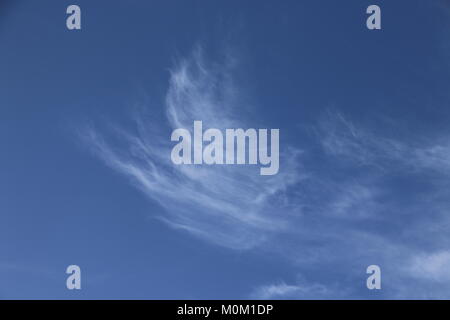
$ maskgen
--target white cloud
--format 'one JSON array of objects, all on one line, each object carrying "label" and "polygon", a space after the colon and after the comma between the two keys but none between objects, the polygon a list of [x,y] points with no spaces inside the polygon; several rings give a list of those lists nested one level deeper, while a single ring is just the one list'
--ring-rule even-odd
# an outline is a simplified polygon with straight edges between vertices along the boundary
[{"label": "white cloud", "polygon": [[[227,63],[214,65],[208,62],[199,48],[192,56],[180,61],[171,73],[162,117],[148,115],[150,107],[135,116],[135,127],[127,130],[111,124],[113,134],[90,126],[82,135],[100,158],[112,168],[130,178],[133,184],[164,209],[158,217],[170,226],[220,245],[236,249],[252,248],[270,238],[276,240],[263,247],[290,259],[301,267],[324,264],[333,265],[338,275],[364,273],[368,264],[379,264],[390,267],[409,262],[411,266],[387,275],[384,279],[391,279],[392,296],[409,297],[413,281],[427,279],[416,275],[425,274],[429,279],[448,278],[449,254],[444,252],[427,255],[418,254],[421,241],[427,240],[432,246],[446,236],[432,231],[444,221],[448,201],[442,200],[448,193],[441,194],[439,199],[413,198],[406,207],[395,197],[404,195],[403,191],[391,186],[386,177],[415,173],[432,173],[446,181],[450,172],[450,146],[430,140],[422,140],[413,144],[389,137],[379,136],[364,128],[355,124],[339,113],[329,112],[320,124],[319,141],[327,156],[326,160],[336,164],[345,163],[345,173],[313,172],[309,167],[306,175],[301,163],[301,151],[286,145],[282,148],[280,172],[274,176],[259,176],[257,167],[245,166],[175,166],[170,160],[170,133],[176,127],[191,127],[194,120],[202,120],[205,127],[224,128],[254,128],[255,117],[243,117],[240,93],[232,78],[232,66]],[[251,295],[256,298],[314,298],[321,299],[349,297],[332,286],[303,281],[292,284],[282,282],[260,286]],[[416,211],[439,212],[430,219],[425,215],[418,215]],[[376,226],[363,220],[377,217]],[[386,197],[387,190],[396,193],[391,197]],[[409,243],[404,239],[416,239]]]},{"label": "white cloud", "polygon": [[376,198],[379,192],[373,185],[365,184],[355,181],[342,183],[335,193],[337,195],[331,199],[329,204],[326,208],[329,215],[350,219],[358,219],[372,217],[379,207],[378,203]]},{"label": "white cloud", "polygon": [[410,262],[408,269],[412,277],[422,279],[437,281],[441,281],[450,282],[450,251],[446,250],[444,251],[439,251],[431,253],[422,254],[418,254],[413,257]]},{"label": "white cloud", "polygon": [[334,156],[342,157],[346,160],[362,165],[376,167],[383,170],[412,170],[417,172],[426,170],[436,173],[450,175],[450,145],[448,142],[440,143],[435,141],[435,139],[423,139],[413,144],[404,142],[398,139],[376,135],[360,126],[357,126],[338,112],[328,111],[326,116],[321,120],[319,128],[319,138],[323,147],[327,154]]},{"label": "white cloud", "polygon": [[301,291],[301,287],[296,285],[288,285],[283,282],[271,285],[262,286],[256,289],[252,296],[257,299],[273,299],[280,298],[282,299],[288,296],[296,295],[297,293]]},{"label": "white cloud", "polygon": [[191,128],[194,120],[202,120],[204,127],[223,128],[251,128],[255,124],[249,119],[242,119],[239,101],[240,91],[233,85],[230,65],[208,64],[201,49],[197,49],[190,57],[180,61],[176,67],[171,71],[165,106],[166,119],[146,118],[146,110],[135,117],[136,133],[113,126],[114,136],[109,136],[91,127],[83,132],[83,136],[96,153],[111,167],[131,178],[138,188],[164,208],[166,212],[159,217],[172,227],[186,231],[224,246],[239,249],[250,248],[262,241],[273,232],[283,230],[287,225],[282,212],[289,207],[285,194],[294,185],[300,181],[298,151],[288,146],[283,147],[280,157],[280,172],[274,176],[260,176],[256,166],[175,166],[170,160],[171,141],[170,132],[177,127]]},{"label": "white cloud", "polygon": [[300,280],[294,284],[286,284],[285,282],[281,281],[274,284],[264,285],[257,288],[251,293],[250,298],[255,299],[292,299],[296,300],[305,299],[337,299],[345,294],[345,290],[338,291],[332,288],[319,283],[310,283],[304,280]]}]

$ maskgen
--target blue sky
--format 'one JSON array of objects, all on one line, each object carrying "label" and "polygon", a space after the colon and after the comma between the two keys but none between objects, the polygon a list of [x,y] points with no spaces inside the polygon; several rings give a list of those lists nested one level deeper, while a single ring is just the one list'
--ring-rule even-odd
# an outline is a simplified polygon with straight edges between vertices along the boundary
[{"label": "blue sky", "polygon": [[[450,128],[449,54],[450,6],[448,1],[257,1],[27,1],[18,0],[0,3],[0,144],[3,150],[0,162],[0,299],[240,299],[253,298],[326,299],[449,298],[450,280]],[[174,119],[187,126],[200,119],[210,128],[280,128],[280,172],[275,176],[261,177],[257,167],[174,167],[169,158]],[[82,7],[82,30],[67,31],[65,10],[72,3]],[[382,30],[371,31],[366,28],[366,7],[377,3],[382,9]],[[82,290],[66,290],[66,266],[78,264],[82,271]],[[366,268],[374,263],[382,269],[382,291],[366,289]]]}]

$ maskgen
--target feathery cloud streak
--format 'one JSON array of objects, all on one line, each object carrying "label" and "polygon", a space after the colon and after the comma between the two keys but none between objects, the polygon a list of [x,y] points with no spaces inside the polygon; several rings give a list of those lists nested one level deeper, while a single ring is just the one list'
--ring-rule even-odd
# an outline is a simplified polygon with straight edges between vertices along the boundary
[{"label": "feathery cloud streak", "polygon": [[159,217],[174,228],[181,229],[220,245],[238,249],[250,248],[267,238],[270,234],[284,229],[286,225],[281,212],[290,205],[286,203],[285,192],[301,180],[298,170],[298,161],[299,151],[286,145],[280,156],[281,166],[280,172],[274,176],[259,176],[256,166],[178,166],[171,163],[170,156],[171,147],[170,134],[174,128],[191,128],[194,120],[202,120],[205,127],[222,129],[229,128],[248,128],[253,126],[252,120],[240,118],[239,92],[233,84],[231,64],[219,65],[211,65],[207,63],[201,49],[197,49],[191,56],[178,62],[177,66],[170,72],[170,79],[164,107],[166,117],[147,120],[145,110],[135,117],[136,134],[113,125],[113,136],[102,133],[92,127],[88,128],[83,135],[98,156],[102,158],[109,166],[129,177],[145,194],[164,208],[164,213]]},{"label": "feathery cloud streak", "polygon": [[[199,48],[190,57],[180,60],[170,74],[169,84],[164,105],[147,107],[135,116],[133,129],[125,129],[112,124],[110,131],[99,130],[91,126],[82,134],[97,155],[111,167],[126,176],[151,199],[164,208],[158,217],[172,227],[183,230],[216,244],[235,249],[253,248],[268,238],[274,239],[271,250],[283,253],[295,261],[301,261],[301,267],[332,263],[337,273],[348,274],[357,264],[378,263],[388,267],[408,263],[413,267],[397,269],[395,287],[391,292],[401,297],[411,296],[408,287],[423,280],[420,270],[427,270],[441,277],[448,260],[445,251],[439,246],[449,242],[446,236],[435,232],[437,227],[444,228],[450,221],[445,213],[449,207],[448,192],[442,191],[442,184],[446,185],[450,171],[450,146],[430,139],[413,145],[398,139],[378,135],[354,123],[338,112],[328,112],[317,127],[316,143],[322,145],[326,161],[345,164],[347,174],[336,176],[301,165],[301,152],[308,152],[284,145],[281,149],[280,172],[274,176],[259,176],[257,166],[175,166],[170,160],[170,132],[176,128],[190,128],[194,120],[202,120],[205,127],[222,129],[255,127],[252,116],[242,118],[241,92],[233,82],[233,64],[211,64]],[[336,298],[345,296],[342,290],[312,282],[301,282],[289,285],[281,282],[271,285],[264,285],[254,291],[252,297]],[[391,180],[398,176],[413,180],[412,184],[424,181],[431,183],[427,190],[406,205],[392,194],[405,197],[406,190],[399,190]],[[432,253],[424,253],[423,241],[427,241]],[[379,228],[370,228],[371,223],[384,226]],[[162,116],[158,116],[157,109],[164,109]]]}]

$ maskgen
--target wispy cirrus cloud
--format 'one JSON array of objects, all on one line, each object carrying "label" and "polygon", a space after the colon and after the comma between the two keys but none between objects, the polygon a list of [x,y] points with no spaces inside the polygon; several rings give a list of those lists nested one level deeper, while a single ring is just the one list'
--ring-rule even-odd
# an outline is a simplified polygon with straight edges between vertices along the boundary
[{"label": "wispy cirrus cloud", "polygon": [[[108,129],[89,126],[80,133],[89,147],[109,166],[130,179],[135,186],[163,209],[157,216],[168,225],[219,245],[235,249],[249,249],[264,243],[264,249],[279,253],[287,261],[299,267],[299,274],[305,269],[332,265],[336,274],[342,278],[331,284],[316,279],[300,280],[292,284],[278,281],[257,287],[250,296],[260,298],[316,298],[320,299],[358,297],[358,292],[349,289],[349,278],[360,280],[364,278],[365,267],[370,264],[378,264],[388,268],[397,267],[396,271],[385,277],[391,280],[391,297],[411,297],[410,286],[417,285],[423,288],[421,270],[427,270],[441,276],[447,262],[441,246],[449,240],[443,233],[448,222],[449,193],[441,188],[448,185],[450,145],[431,139],[418,140],[413,144],[397,138],[374,133],[369,128],[347,118],[343,113],[329,111],[318,121],[315,143],[323,148],[325,165],[333,164],[334,172],[303,166],[302,157],[310,154],[308,149],[284,145],[281,150],[280,171],[276,176],[260,176],[256,166],[175,166],[170,159],[171,144],[170,135],[174,128],[191,128],[194,120],[202,120],[205,128],[252,128],[264,120],[254,115],[243,116],[242,91],[234,82],[232,60],[217,65],[208,60],[201,49],[197,49],[189,57],[179,60],[170,73],[167,92],[163,105],[148,105],[134,115],[132,129],[109,123]],[[395,182],[395,178],[408,180],[408,187],[419,185],[420,193]],[[431,248],[437,256],[424,256],[425,247]],[[405,260],[411,262],[412,268],[398,268]]]},{"label": "wispy cirrus cloud", "polygon": [[[91,126],[82,131],[82,137],[99,157],[103,159],[109,166],[130,178],[138,188],[165,210],[159,217],[173,228],[184,230],[223,246],[239,249],[250,248],[267,238],[273,232],[277,232],[286,228],[286,221],[277,213],[290,207],[285,194],[302,179],[298,170],[300,150],[287,146],[281,156],[282,168],[278,174],[273,176],[259,176],[256,166],[197,166],[193,165],[179,166],[173,164],[170,159],[170,152],[173,144],[170,140],[171,131],[176,128],[191,128],[195,120],[202,120],[204,127],[221,129],[230,128],[251,128],[256,124],[249,118],[241,118],[240,93],[234,85],[232,75],[232,65],[228,60],[223,64],[208,63],[201,48],[197,48],[188,58],[180,60],[170,72],[169,85],[165,101],[163,117],[146,117],[146,109],[134,117],[135,131],[123,129],[111,124],[112,132],[104,133]],[[151,105],[152,109],[160,107]]]},{"label": "wispy cirrus cloud", "polygon": [[326,285],[319,283],[312,283],[299,276],[299,279],[293,284],[287,284],[283,281],[279,281],[275,283],[261,286],[254,289],[250,296],[251,299],[303,299],[337,299],[348,294],[345,289],[338,290],[334,286]]},{"label": "wispy cirrus cloud", "polygon": [[442,250],[429,253],[421,253],[414,256],[409,263],[407,268],[412,275],[416,278],[433,280],[439,282],[450,282],[450,250]]},{"label": "wispy cirrus cloud", "polygon": [[257,288],[251,295],[252,298],[259,299],[284,299],[290,296],[297,296],[304,290],[301,286],[295,285],[289,285],[283,282],[278,283],[270,285],[265,285]]},{"label": "wispy cirrus cloud", "polygon": [[[448,235],[450,199],[448,172],[449,150],[444,142],[446,134],[436,135],[442,137],[406,140],[374,132],[368,127],[352,121],[341,113],[328,110],[317,126],[317,141],[322,147],[327,161],[346,174],[318,173],[308,183],[313,185],[313,192],[302,200],[307,204],[306,215],[302,216],[296,242],[290,239],[291,246],[284,246],[298,268],[298,273],[312,269],[321,269],[327,272],[331,268],[335,274],[333,282],[323,281],[321,276],[293,282],[275,280],[273,284],[260,286],[251,293],[251,297],[301,299],[374,298],[412,298],[416,299],[433,298],[439,299],[448,298],[446,291],[450,288],[448,268],[450,259],[447,248],[450,244]],[[365,288],[365,269],[370,263],[382,266],[383,290],[378,295]],[[311,202],[314,194],[319,201]]]},{"label": "wispy cirrus cloud", "polygon": [[327,154],[361,165],[376,167],[385,170],[394,169],[412,170],[416,171],[431,170],[440,174],[450,174],[450,144],[446,138],[441,141],[436,141],[436,139],[418,139],[415,144],[408,143],[391,137],[385,137],[374,134],[370,131],[360,126],[356,125],[341,114],[341,113],[328,110],[327,114],[320,123],[319,128],[319,134],[321,143]]}]

